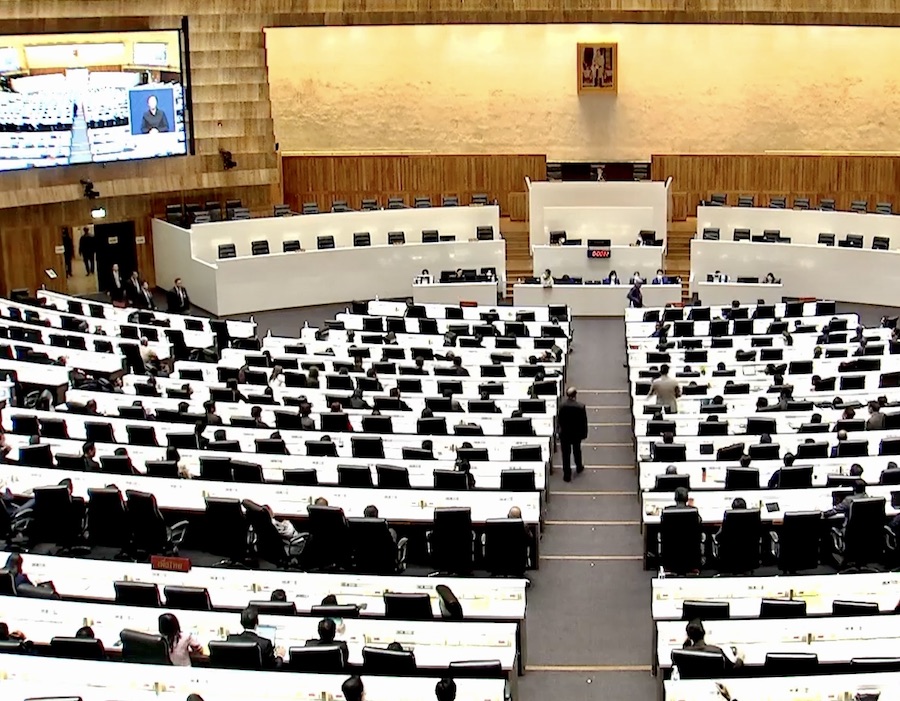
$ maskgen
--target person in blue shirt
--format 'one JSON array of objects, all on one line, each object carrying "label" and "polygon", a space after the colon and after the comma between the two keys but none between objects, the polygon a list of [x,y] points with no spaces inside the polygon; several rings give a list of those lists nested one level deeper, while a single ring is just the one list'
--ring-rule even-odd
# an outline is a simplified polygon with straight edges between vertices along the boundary
[{"label": "person in blue shirt", "polygon": [[659,269],[656,274],[652,281],[652,284],[664,284],[665,280],[665,276],[664,275],[663,270]]}]

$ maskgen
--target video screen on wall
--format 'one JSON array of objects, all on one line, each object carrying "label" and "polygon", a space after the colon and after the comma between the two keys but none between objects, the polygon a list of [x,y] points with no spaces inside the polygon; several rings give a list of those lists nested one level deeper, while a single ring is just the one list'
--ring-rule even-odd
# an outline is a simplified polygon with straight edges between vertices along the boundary
[{"label": "video screen on wall", "polygon": [[170,30],[104,33],[0,36],[0,172],[87,163],[99,163],[187,155],[191,142],[187,81],[182,68],[183,40],[182,31]]}]

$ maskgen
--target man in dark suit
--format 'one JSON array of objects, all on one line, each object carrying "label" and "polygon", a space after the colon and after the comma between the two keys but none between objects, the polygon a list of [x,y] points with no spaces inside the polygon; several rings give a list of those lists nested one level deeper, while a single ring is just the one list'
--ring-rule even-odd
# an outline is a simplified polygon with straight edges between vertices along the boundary
[{"label": "man in dark suit", "polygon": [[141,309],[156,310],[156,306],[154,302],[151,290],[150,290],[148,282],[144,281],[141,285],[140,293],[135,302],[135,306]]},{"label": "man in dark suit", "polygon": [[576,400],[577,394],[576,388],[570,386],[566,393],[566,398],[560,405],[558,412],[558,431],[561,444],[563,467],[563,479],[567,482],[571,481],[572,477],[570,461],[570,451],[574,459],[577,474],[583,472],[584,467],[582,462],[581,443],[588,435],[588,424],[585,406]]},{"label": "man in dark suit", "polygon": [[95,445],[92,441],[88,441],[83,444],[83,451],[82,455],[85,463],[85,470],[91,472],[99,472],[101,468],[100,464],[96,460],[96,449]]},{"label": "man in dark suit", "polygon": [[335,645],[340,646],[344,665],[348,663],[349,651],[346,641],[335,641],[336,629],[335,621],[330,618],[323,618],[318,625],[318,632],[319,638],[306,641],[305,646],[322,646]]},{"label": "man in dark suit", "polygon": [[258,625],[258,609],[254,606],[249,606],[241,612],[241,624],[244,629],[241,634],[228,634],[226,641],[231,642],[252,642],[257,644],[260,649],[263,668],[270,669],[280,667],[282,660],[275,655],[274,647],[272,641],[258,635],[255,631]]},{"label": "man in dark suit", "polygon": [[174,287],[167,292],[168,313],[187,313],[190,308],[190,299],[187,291],[182,282],[182,278],[176,278],[174,282]]},{"label": "man in dark suit", "polygon": [[131,276],[125,284],[125,292],[128,302],[134,306],[140,306],[140,302],[143,296],[142,293],[142,287],[138,272],[134,271]]}]

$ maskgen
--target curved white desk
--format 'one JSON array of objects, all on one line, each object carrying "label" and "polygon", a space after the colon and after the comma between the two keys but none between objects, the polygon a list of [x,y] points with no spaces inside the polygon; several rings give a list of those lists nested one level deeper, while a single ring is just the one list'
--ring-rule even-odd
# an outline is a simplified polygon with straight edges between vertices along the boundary
[{"label": "curved white desk", "polygon": [[732,301],[736,300],[744,304],[750,304],[762,300],[766,303],[773,304],[780,303],[784,294],[784,283],[768,284],[764,283],[716,282],[709,282],[704,279],[695,281],[692,276],[690,287],[692,293],[696,292],[703,305],[731,305]]},{"label": "curved white desk", "polygon": [[[627,295],[632,285],[565,285],[557,284],[550,288],[545,288],[538,284],[515,284],[514,289],[514,304],[519,305],[537,305],[564,304],[570,306],[572,316],[614,316],[623,317],[628,306]],[[659,307],[681,302],[681,285],[659,285],[643,284],[642,289],[645,307]]]},{"label": "curved white desk", "polygon": [[467,282],[419,284],[413,282],[412,289],[412,296],[416,304],[436,304],[457,305],[461,302],[475,302],[480,305],[497,305],[497,294],[501,284],[498,280],[494,282]]}]

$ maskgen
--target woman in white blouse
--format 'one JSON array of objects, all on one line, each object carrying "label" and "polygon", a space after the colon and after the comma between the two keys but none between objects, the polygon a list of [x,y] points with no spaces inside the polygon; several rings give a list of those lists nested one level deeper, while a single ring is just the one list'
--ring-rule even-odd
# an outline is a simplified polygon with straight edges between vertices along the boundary
[{"label": "woman in white blouse", "polygon": [[190,653],[200,654],[203,648],[192,634],[184,634],[181,630],[179,621],[172,613],[161,614],[158,620],[159,633],[165,639],[172,666],[191,666]]},{"label": "woman in white blouse", "polygon": [[269,379],[269,386],[273,388],[280,388],[285,386],[285,381],[283,369],[280,365],[273,366],[272,373]]}]

